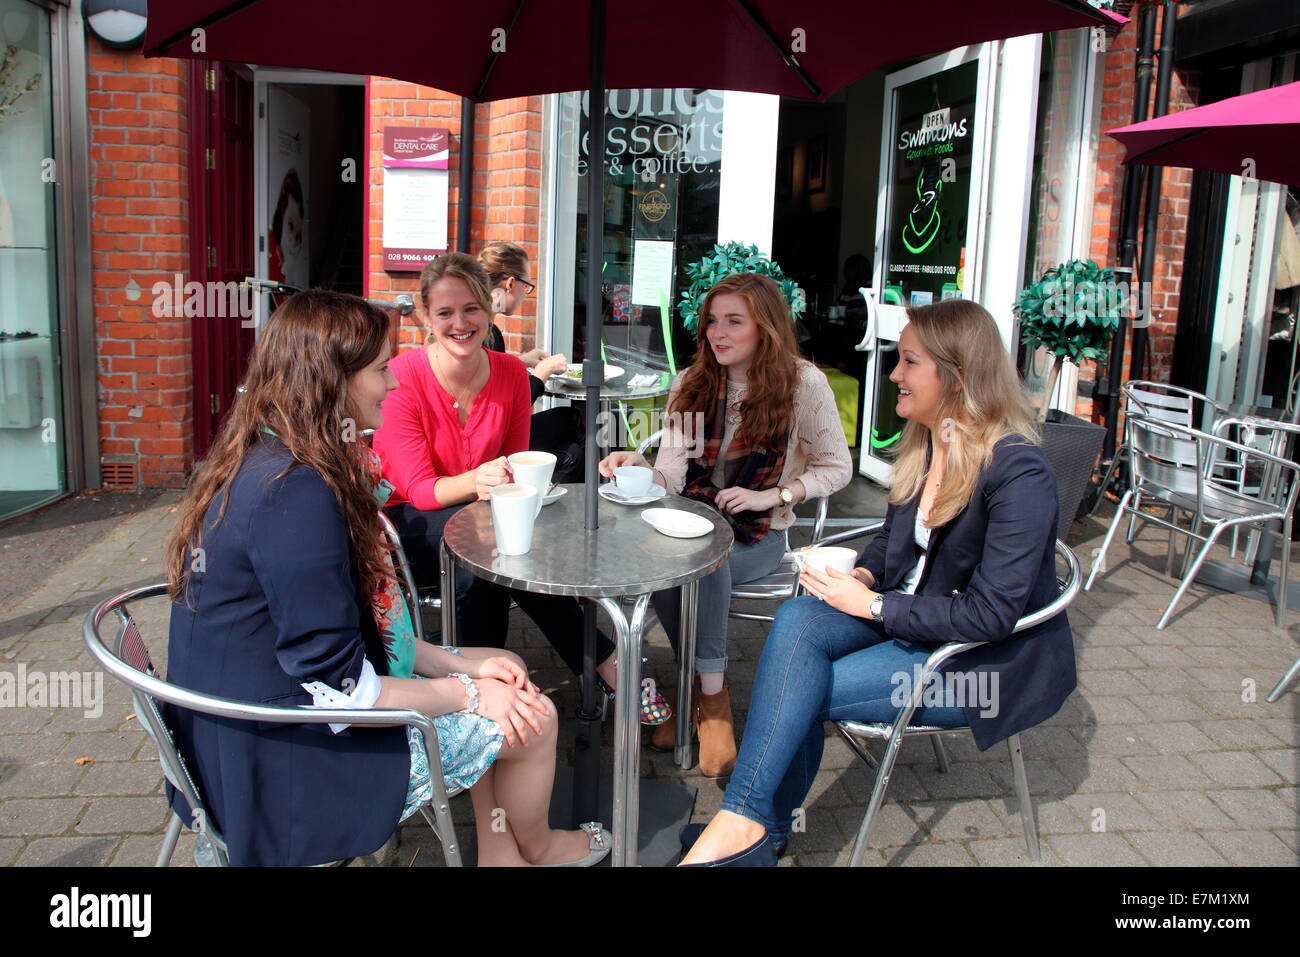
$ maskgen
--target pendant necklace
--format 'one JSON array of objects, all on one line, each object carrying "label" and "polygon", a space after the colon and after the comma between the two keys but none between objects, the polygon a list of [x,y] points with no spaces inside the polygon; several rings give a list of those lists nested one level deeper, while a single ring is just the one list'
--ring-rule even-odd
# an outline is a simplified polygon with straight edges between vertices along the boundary
[{"label": "pendant necklace", "polygon": [[[479,362],[476,364],[474,372],[471,376],[469,388],[459,393],[452,389],[446,389],[453,396],[453,409],[459,411],[461,407],[461,401],[467,401],[464,393],[471,390],[482,361],[480,356]],[[437,369],[441,379],[445,380],[450,383],[450,378],[441,367],[441,348],[439,344],[435,353]]]}]

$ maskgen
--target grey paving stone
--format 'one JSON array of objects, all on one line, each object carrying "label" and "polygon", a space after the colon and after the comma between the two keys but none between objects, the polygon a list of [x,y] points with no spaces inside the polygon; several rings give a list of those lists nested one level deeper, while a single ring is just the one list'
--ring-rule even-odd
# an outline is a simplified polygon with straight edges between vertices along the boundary
[{"label": "grey paving stone", "polygon": [[11,836],[59,835],[79,819],[86,802],[83,798],[48,798],[28,799],[16,798],[0,802],[0,835]]},{"label": "grey paving stone", "polygon": [[1128,839],[1146,861],[1156,866],[1169,867],[1191,867],[1224,866],[1229,862],[1197,833],[1134,832],[1127,835]]},{"label": "grey paving stone", "polygon": [[1285,742],[1270,731],[1265,720],[1230,719],[1226,720],[1207,721],[1195,723],[1195,727],[1223,749],[1232,749],[1277,748]]},{"label": "grey paving stone", "polygon": [[[826,868],[842,866],[848,863],[847,852],[809,852],[793,856],[789,856],[778,864],[801,867],[819,867]],[[873,850],[868,852],[875,857],[874,861],[863,866],[883,866],[883,860],[879,858],[879,853]]]},{"label": "grey paving stone", "polygon": [[1283,779],[1250,751],[1221,751],[1190,755],[1190,760],[1208,774],[1217,785],[1231,787],[1256,787],[1281,784]]},{"label": "grey paving stone", "polygon": [[983,763],[967,762],[952,762],[948,774],[941,773],[934,766],[922,766],[917,769],[917,775],[923,787],[935,798],[959,798],[992,797],[1003,793],[1005,788],[996,781]]},{"label": "grey paving stone", "polygon": [[1166,826],[1158,817],[1154,815],[1132,795],[1124,792],[1069,796],[1062,801],[1087,823],[1087,830],[1094,833],[1160,830]]},{"label": "grey paving stone", "polygon": [[[1033,796],[1034,813],[1040,835],[1052,833],[1079,833],[1089,830],[1088,823],[1063,801],[1055,799],[1040,799]],[[1022,824],[1018,803],[1012,794],[1002,799],[989,801],[988,804],[1003,823],[1007,830],[1014,834],[1022,834]]]},{"label": "grey paving stone", "polygon": [[1132,696],[1134,702],[1153,722],[1182,721],[1198,721],[1218,716],[1207,707],[1204,701],[1204,692],[1198,692],[1194,695],[1179,693],[1153,693]]},{"label": "grey paving stone", "polygon": [[1271,793],[1293,809],[1297,809],[1297,804],[1300,799],[1300,788],[1292,786],[1284,786],[1271,789]]},{"label": "grey paving stone", "polygon": [[[1099,726],[1089,730],[1087,737],[1082,743],[1089,757],[1147,755],[1151,750],[1150,745],[1141,739],[1139,726]],[[1074,729],[1075,735],[1079,734],[1078,729]]]},{"label": "grey paving stone", "polygon": [[11,707],[0,708],[0,738],[11,734],[32,733],[39,731],[47,725],[54,715],[54,710],[49,708]]},{"label": "grey paving stone", "polygon": [[[886,794],[886,800],[904,801],[929,798],[931,794],[922,783],[913,767],[896,764]],[[838,781],[844,789],[851,804],[858,807],[865,807],[874,786],[876,774],[859,761],[856,765],[843,771]]]},{"label": "grey paving stone", "polygon": [[1202,683],[1178,668],[1146,668],[1135,669],[1131,672],[1138,681],[1153,694],[1161,694],[1183,692],[1199,694],[1205,691]]},{"label": "grey paving stone", "polygon": [[90,757],[98,761],[122,761],[131,759],[144,744],[154,747],[142,730],[98,732],[72,735],[59,755],[60,759],[72,761],[82,757]]},{"label": "grey paving stone", "polygon": [[107,863],[118,843],[117,839],[106,837],[55,837],[38,839],[31,842],[16,862],[16,866],[73,867],[100,867]]},{"label": "grey paving stone", "polygon": [[[845,835],[838,826],[832,811],[813,808],[806,812],[802,821],[803,830],[795,832],[792,828],[791,839],[799,849],[800,853],[825,851],[834,854],[846,846],[852,839],[852,835]],[[796,821],[795,827],[800,826],[800,822]]]},{"label": "grey paving stone", "polygon": [[1147,715],[1135,705],[1129,697],[1117,695],[1113,696],[1089,695],[1087,701],[1091,710],[1090,719],[1087,723],[1095,726],[1106,724],[1121,727],[1147,721]]},{"label": "grey paving stone", "polygon": [[1292,784],[1300,783],[1300,753],[1293,749],[1266,749],[1253,752],[1261,760],[1286,781]]},{"label": "grey paving stone", "polygon": [[23,797],[40,797],[54,795],[65,795],[72,792],[75,784],[86,771],[83,767],[65,764],[13,764],[0,771],[0,798]]},{"label": "grey paving stone", "polygon": [[129,762],[98,762],[85,768],[85,774],[75,788],[75,793],[90,796],[106,795],[110,796],[161,795],[163,776],[161,767],[157,761],[150,762],[137,760]]},{"label": "grey paving stone", "polygon": [[[108,865],[115,867],[153,867],[162,845],[163,834],[130,835],[120,842]],[[193,836],[186,831],[182,831],[169,863],[170,867],[193,867]]]},{"label": "grey paving stone", "polygon": [[1201,788],[1212,786],[1211,779],[1185,757],[1180,755],[1146,755],[1126,757],[1121,759],[1147,787],[1156,789]]},{"label": "grey paving stone", "polygon": [[[918,802],[912,806],[926,817],[926,826],[934,841],[963,841],[974,839],[1005,836],[1011,832],[1004,820],[992,810],[987,802],[979,800]],[[1014,833],[1020,833],[1018,826]]]},{"label": "grey paving stone", "polygon": [[980,866],[1009,867],[1042,866],[1060,866],[1061,861],[1049,844],[1040,840],[1040,861],[1035,866],[1029,856],[1028,849],[1022,837],[970,841],[966,843],[967,851],[973,855]]},{"label": "grey paving stone", "polygon": [[1271,832],[1288,847],[1294,852],[1300,855],[1300,830],[1296,829],[1276,829]]},{"label": "grey paving stone", "polygon": [[1147,688],[1130,673],[1126,671],[1089,671],[1079,675],[1079,685],[1089,696],[1122,695],[1129,696],[1147,693]]},{"label": "grey paving stone", "polygon": [[161,829],[167,822],[171,814],[161,797],[99,797],[91,802],[88,809],[77,825],[77,832],[84,834],[109,834],[152,833]]},{"label": "grey paving stone", "polygon": [[1051,835],[1042,839],[1063,863],[1072,866],[1136,866],[1146,863],[1123,837],[1114,833],[1088,833],[1077,835]]},{"label": "grey paving stone", "polygon": [[[1074,793],[1074,788],[1070,781],[1047,759],[1024,761],[1031,796],[1062,795]],[[1014,772],[1009,760],[1002,763],[988,764],[988,769],[1001,788],[1000,795],[1014,795]]]},{"label": "grey paving stone", "polygon": [[33,733],[29,734],[0,734],[0,765],[15,763],[23,763],[32,764],[52,761],[64,746],[70,736],[64,733]]},{"label": "grey paving stone", "polygon": [[1100,647],[1087,647],[1080,650],[1077,657],[1077,665],[1084,670],[1139,669],[1146,667],[1147,662],[1126,647],[1122,646],[1102,646]]},{"label": "grey paving stone", "polygon": [[1075,792],[1083,793],[1131,791],[1141,786],[1139,779],[1119,758],[1101,757],[1091,757],[1083,759],[1054,759],[1052,763],[1066,780],[1073,783]]},{"label": "grey paving stone", "polygon": [[971,866],[977,862],[963,844],[954,842],[916,844],[897,848],[885,847],[881,852],[888,866],[931,867],[964,867]]},{"label": "grey paving stone", "polygon": [[[927,839],[928,834],[923,819],[933,812],[926,807],[919,811],[911,805],[887,802],[878,810],[873,824],[869,846],[874,848],[895,847],[908,844],[916,844]],[[837,824],[850,841],[857,835],[865,808],[837,808],[832,812]]]},{"label": "grey paving stone", "polygon": [[1283,743],[1292,747],[1300,747],[1300,726],[1293,714],[1290,718],[1272,717],[1263,719],[1259,721],[1265,730]]},{"label": "grey paving stone", "polygon": [[1300,861],[1293,849],[1289,847],[1276,835],[1268,831],[1208,831],[1201,834],[1230,864],[1242,866],[1296,866]]},{"label": "grey paving stone", "polygon": [[1168,830],[1178,830],[1229,829],[1237,826],[1233,820],[1200,791],[1166,790],[1137,792],[1133,797],[1145,808]]},{"label": "grey paving stone", "polygon": [[1168,722],[1166,723],[1148,723],[1141,726],[1137,732],[1141,740],[1150,746],[1151,751],[1157,753],[1186,753],[1218,750],[1219,746],[1195,726],[1185,722]]},{"label": "grey paving stone", "polygon": [[1138,644],[1132,647],[1132,653],[1141,660],[1142,664],[1149,669],[1161,670],[1166,669],[1174,669],[1197,665],[1197,661],[1184,653],[1180,647],[1164,645],[1166,646]]},{"label": "grey paving stone", "polygon": [[1270,791],[1258,789],[1207,790],[1205,795],[1242,827],[1249,829],[1268,829],[1293,828],[1298,824],[1296,811]]},{"label": "grey paving stone", "polygon": [[0,838],[0,867],[9,865],[17,858],[26,844],[24,840],[17,838]]}]

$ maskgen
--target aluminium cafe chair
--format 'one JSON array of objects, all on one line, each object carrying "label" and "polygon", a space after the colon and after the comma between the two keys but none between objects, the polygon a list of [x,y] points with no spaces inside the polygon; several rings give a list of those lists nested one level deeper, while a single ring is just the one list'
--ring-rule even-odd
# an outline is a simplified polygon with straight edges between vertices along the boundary
[{"label": "aluminium cafe chair", "polygon": [[[161,868],[169,863],[182,827],[191,825],[198,833],[195,849],[196,863],[227,867],[229,863],[225,841],[207,808],[168,727],[159,703],[235,720],[291,724],[341,722],[355,724],[415,726],[423,736],[429,758],[432,792],[429,804],[420,808],[422,816],[440,839],[448,866],[461,866],[461,854],[449,808],[449,797],[442,774],[437,731],[428,717],[416,711],[393,709],[346,710],[297,707],[276,707],[200,693],[171,684],[156,673],[147,646],[129,609],[135,602],[168,597],[168,584],[162,583],[126,591],[98,604],[84,619],[82,637],[91,654],[107,672],[130,687],[136,715],[157,747],[165,777],[182,794],[194,817],[187,823],[174,810],[155,864]],[[117,619],[118,633],[110,650],[100,633],[109,617]]]},{"label": "aluminium cafe chair", "polygon": [[[948,773],[949,766],[938,735],[968,728],[913,724],[911,719],[935,670],[946,661],[984,642],[950,642],[937,649],[927,659],[906,703],[892,723],[839,720],[834,722],[834,727],[867,766],[876,770],[875,783],[852,850],[850,866],[861,866],[865,859],[874,819],[883,801],[903,740],[908,737],[927,736],[931,740],[941,773]],[[1013,634],[1041,624],[1064,611],[1078,593],[1082,576],[1078,559],[1065,543],[1057,540],[1056,554],[1067,566],[1066,578],[1057,580],[1061,593],[1046,606],[1019,619],[1012,630]],[[1018,734],[1007,739],[1018,803],[1030,859],[1036,863],[1040,858],[1039,839]],[[880,523],[869,528],[852,530],[827,539],[825,544],[837,544],[878,529]],[[866,746],[868,740],[884,741],[882,756],[878,763]]]},{"label": "aluminium cafe chair", "polygon": [[[1087,591],[1104,565],[1104,557],[1125,512],[1189,537],[1188,551],[1193,538],[1204,543],[1190,566],[1184,568],[1180,585],[1155,627],[1163,629],[1223,530],[1250,527],[1282,539],[1279,594],[1276,606],[1276,623],[1281,628],[1285,621],[1291,526],[1297,492],[1300,488],[1300,465],[1255,447],[1191,428],[1135,414],[1130,416],[1130,487],[1123,497],[1084,587]],[[1215,476],[1214,464],[1231,459],[1239,462],[1245,474],[1254,471],[1264,476],[1254,495],[1235,484]],[[1188,530],[1150,514],[1140,513],[1144,497],[1190,512],[1194,520]],[[1273,428],[1300,431],[1300,426],[1273,422]],[[1208,536],[1200,530],[1209,525]]]}]

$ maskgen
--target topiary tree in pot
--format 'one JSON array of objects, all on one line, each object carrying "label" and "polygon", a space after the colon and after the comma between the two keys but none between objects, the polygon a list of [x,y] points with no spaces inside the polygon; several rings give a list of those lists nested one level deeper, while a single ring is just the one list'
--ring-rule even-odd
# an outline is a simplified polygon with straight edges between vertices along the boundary
[{"label": "topiary tree in pot", "polygon": [[1054,356],[1039,417],[1042,424],[1042,449],[1057,474],[1061,521],[1057,537],[1064,538],[1085,494],[1104,439],[1105,428],[1048,407],[1065,358],[1079,364],[1107,357],[1111,339],[1128,311],[1128,286],[1117,283],[1113,271],[1082,259],[1065,262],[1046,270],[1039,279],[1021,291],[1011,310],[1020,322],[1021,341],[1032,348],[1045,348]]}]

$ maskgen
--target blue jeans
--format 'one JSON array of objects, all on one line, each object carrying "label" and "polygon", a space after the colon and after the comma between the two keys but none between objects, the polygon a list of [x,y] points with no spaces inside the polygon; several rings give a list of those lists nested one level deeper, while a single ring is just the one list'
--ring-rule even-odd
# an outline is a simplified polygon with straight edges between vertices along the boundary
[{"label": "blue jeans", "polygon": [[[774,572],[788,549],[786,530],[771,531],[753,545],[735,544],[726,563],[701,579],[698,584],[696,638],[694,668],[697,673],[724,673],[727,665],[727,629],[731,586],[756,580]],[[674,650],[679,649],[681,588],[673,588],[652,593],[652,604]]]},{"label": "blue jeans", "polygon": [[[825,720],[894,721],[902,688],[910,689],[914,666],[921,665],[936,647],[892,641],[878,622],[857,618],[838,611],[813,596],[802,596],[785,603],[777,614],[758,667],[738,759],[720,807],[764,825],[777,844],[786,840],[795,810],[802,806],[821,763]],[[917,707],[913,722],[965,727],[965,714],[948,699],[944,705]]]}]

